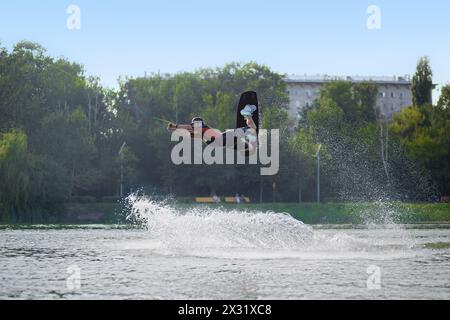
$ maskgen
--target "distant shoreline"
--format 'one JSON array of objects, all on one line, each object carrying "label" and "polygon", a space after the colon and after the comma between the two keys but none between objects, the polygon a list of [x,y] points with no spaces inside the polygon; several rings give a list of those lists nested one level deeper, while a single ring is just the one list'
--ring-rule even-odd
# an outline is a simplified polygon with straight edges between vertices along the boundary
[{"label": "distant shoreline", "polygon": [[[333,224],[342,225],[348,224],[356,226],[369,223],[380,224],[392,223],[407,224],[450,224],[450,203],[414,203],[392,202],[330,203],[319,204],[315,203],[262,203],[236,204],[203,204],[174,202],[171,206],[184,212],[193,208],[207,208],[226,211],[238,209],[243,211],[256,212],[264,212],[287,213],[306,224],[317,225],[329,225]],[[69,203],[64,205],[64,210],[58,214],[41,221],[14,222],[0,221],[0,225],[64,225],[105,224],[126,224],[124,205],[119,203],[94,202],[90,203]]]}]

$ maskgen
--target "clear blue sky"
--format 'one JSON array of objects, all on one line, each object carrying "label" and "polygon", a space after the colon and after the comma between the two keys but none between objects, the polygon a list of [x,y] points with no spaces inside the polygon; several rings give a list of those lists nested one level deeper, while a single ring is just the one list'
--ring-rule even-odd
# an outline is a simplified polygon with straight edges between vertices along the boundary
[{"label": "clear blue sky", "polygon": [[[418,57],[428,55],[431,59],[436,82],[440,84],[450,82],[450,18],[450,1],[361,0],[329,1],[321,0],[293,1],[177,0],[146,1],[128,0],[74,0],[70,1],[56,0],[35,1],[15,0],[0,2],[0,43],[8,48],[23,39],[39,42],[54,56],[63,56],[83,64],[88,74],[99,75],[107,86],[115,86],[117,78],[121,75],[137,76],[149,72],[166,72],[191,71],[201,67],[216,67],[232,61],[255,61],[269,65],[275,71],[291,74],[382,75],[400,75],[413,74]],[[67,15],[66,8],[71,4],[77,4],[81,10],[81,30],[68,30],[66,26]],[[368,16],[366,9],[371,3],[381,8],[381,30],[367,30],[366,23]]]}]

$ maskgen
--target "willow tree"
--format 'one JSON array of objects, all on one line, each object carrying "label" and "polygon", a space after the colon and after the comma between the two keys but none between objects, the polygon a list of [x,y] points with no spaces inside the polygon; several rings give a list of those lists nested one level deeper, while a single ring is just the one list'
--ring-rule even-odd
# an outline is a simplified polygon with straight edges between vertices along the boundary
[{"label": "willow tree", "polygon": [[29,198],[29,184],[30,186],[29,171],[30,159],[27,152],[28,144],[28,140],[26,135],[23,131],[17,130],[13,130],[1,136],[0,143],[0,220],[5,221],[10,221],[14,220],[26,209]]}]

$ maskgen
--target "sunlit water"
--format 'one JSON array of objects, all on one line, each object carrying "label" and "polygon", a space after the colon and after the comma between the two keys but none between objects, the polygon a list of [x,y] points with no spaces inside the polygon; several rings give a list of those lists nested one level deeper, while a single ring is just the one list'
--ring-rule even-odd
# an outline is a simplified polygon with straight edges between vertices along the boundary
[{"label": "sunlit water", "polygon": [[[326,228],[319,226],[311,228],[285,214],[197,209],[182,213],[165,205],[141,199],[133,199],[132,217],[143,225],[143,229],[126,229],[113,226],[96,226],[73,228],[0,229],[0,299],[241,299],[380,299],[387,298],[450,299],[450,249],[426,249],[425,243],[450,242],[450,229],[441,228],[423,229],[395,225],[369,226],[359,229]],[[380,289],[368,289],[368,278],[374,279],[368,272],[369,265],[380,269]],[[80,271],[79,289],[73,273],[78,267]]]}]

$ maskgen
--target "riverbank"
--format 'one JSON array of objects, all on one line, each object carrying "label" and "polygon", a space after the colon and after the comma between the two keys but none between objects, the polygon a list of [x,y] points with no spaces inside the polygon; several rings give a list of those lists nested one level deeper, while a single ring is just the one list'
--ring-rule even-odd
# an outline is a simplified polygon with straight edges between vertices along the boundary
[{"label": "riverbank", "polygon": [[[398,223],[450,223],[450,204],[444,203],[403,203],[399,202],[367,203],[326,203],[322,204],[312,203],[267,203],[233,204],[210,204],[180,203],[174,202],[172,206],[183,211],[194,208],[205,207],[213,209],[221,208],[225,210],[238,210],[271,212],[285,212],[308,224],[360,224],[369,221],[377,223],[393,222]],[[62,218],[66,221],[84,223],[88,222],[105,223],[124,223],[126,211],[122,204],[116,203],[68,203]]]},{"label": "riverbank", "polygon": [[[197,208],[206,208],[227,210],[238,210],[268,212],[284,212],[308,224],[363,224],[368,222],[381,223],[387,223],[392,222],[406,224],[429,223],[450,223],[450,203],[403,203],[399,202],[335,203],[264,203],[232,204],[203,204],[174,202],[170,205],[182,211]],[[32,224],[71,224],[100,223],[105,224],[126,223],[126,210],[122,204],[115,202],[94,202],[90,203],[68,203],[60,213],[52,216],[44,221],[33,221]]]},{"label": "riverbank", "polygon": [[[444,203],[416,203],[385,202],[381,203],[326,203],[322,204],[312,203],[288,203],[236,204],[226,204],[204,205],[213,208],[222,207],[228,210],[238,209],[241,210],[271,212],[284,212],[288,213],[297,219],[309,224],[361,224],[366,222],[383,223],[389,222],[409,224],[414,223],[450,223],[450,204]],[[186,208],[203,206],[196,204],[183,204],[178,206]]]}]

